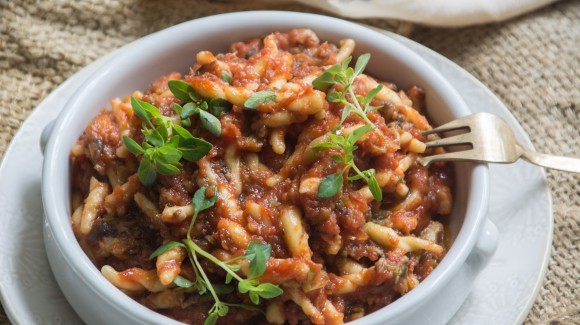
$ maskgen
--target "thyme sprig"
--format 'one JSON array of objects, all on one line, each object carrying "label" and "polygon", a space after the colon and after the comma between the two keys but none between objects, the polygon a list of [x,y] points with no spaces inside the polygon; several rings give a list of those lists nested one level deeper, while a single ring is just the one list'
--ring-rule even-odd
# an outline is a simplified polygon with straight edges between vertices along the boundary
[{"label": "thyme sprig", "polygon": [[128,136],[123,136],[122,139],[125,145],[131,153],[137,156],[142,156],[137,174],[141,182],[145,185],[151,185],[155,180],[158,173],[166,175],[175,175],[180,172],[179,167],[183,166],[179,163],[182,158],[188,161],[195,162],[205,155],[214,147],[209,143],[199,138],[194,137],[188,130],[179,125],[174,123],[170,117],[163,116],[155,106],[147,102],[138,100],[131,96],[131,103],[134,113],[143,121],[141,131],[144,136],[143,142],[139,144],[134,140]]},{"label": "thyme sprig", "polygon": [[150,185],[156,180],[157,174],[174,175],[179,173],[180,162],[182,158],[188,161],[195,162],[205,155],[212,149],[212,145],[204,140],[193,136],[185,127],[191,127],[191,119],[192,115],[198,115],[203,126],[213,135],[219,137],[222,132],[221,124],[218,118],[221,114],[230,110],[232,106],[229,102],[219,98],[205,99],[198,95],[187,82],[180,80],[169,80],[168,86],[173,95],[185,104],[183,106],[177,103],[172,106],[177,115],[178,119],[162,115],[157,107],[147,102],[131,98],[131,104],[134,112],[143,121],[141,130],[144,136],[143,142],[139,144],[128,136],[123,136],[123,142],[132,154],[142,157],[138,170],[139,179],[145,185]]},{"label": "thyme sprig", "polygon": [[[199,295],[210,293],[214,300],[214,305],[210,309],[204,325],[214,325],[218,318],[227,315],[230,307],[236,307],[254,311],[262,311],[255,306],[244,304],[232,304],[221,301],[218,294],[232,293],[235,288],[229,285],[234,279],[238,282],[237,288],[240,293],[248,293],[249,297],[253,304],[259,304],[260,298],[271,299],[283,293],[282,289],[278,286],[270,283],[261,283],[256,278],[260,276],[265,272],[267,262],[271,255],[271,245],[251,241],[243,255],[223,262],[203,249],[192,240],[191,231],[200,212],[210,208],[214,205],[218,197],[217,188],[214,188],[214,195],[208,198],[205,194],[208,187],[201,187],[196,191],[192,200],[194,213],[187,233],[187,237],[180,242],[170,241],[153,252],[150,257],[152,259],[177,246],[185,248],[187,252],[197,278],[192,281],[180,276],[176,277],[173,283],[178,286],[186,289],[196,286]],[[207,276],[199,261],[199,256],[205,258],[224,270],[226,274],[225,284],[212,283]],[[241,265],[235,262],[245,258],[249,263],[249,278],[244,279],[236,272],[241,269]]]},{"label": "thyme sprig", "polygon": [[230,110],[232,106],[230,103],[220,98],[215,98],[207,100],[198,95],[191,86],[187,82],[180,80],[169,80],[168,87],[175,97],[185,103],[183,106],[174,102],[173,108],[179,116],[182,124],[186,126],[191,126],[191,116],[198,115],[203,126],[206,129],[213,135],[219,137],[222,131],[221,124],[218,118],[222,113]]},{"label": "thyme sprig", "polygon": [[349,57],[341,63],[336,64],[327,69],[318,77],[312,83],[314,88],[322,91],[326,90],[332,86],[341,85],[341,90],[334,89],[328,92],[326,97],[328,101],[344,105],[341,116],[340,122],[337,127],[341,126],[348,116],[353,113],[360,117],[375,130],[376,127],[368,117],[367,114],[373,110],[380,108],[380,106],[371,106],[370,104],[373,98],[379,93],[383,86],[380,84],[368,92],[365,97],[355,94],[352,86],[356,77],[360,75],[366,67],[370,59],[370,54],[366,53],[359,56],[355,64],[355,68],[349,67],[352,57]]},{"label": "thyme sprig", "polygon": [[382,200],[382,192],[376,178],[374,169],[370,169],[362,171],[358,168],[354,162],[354,152],[357,148],[356,143],[361,137],[372,129],[370,125],[365,125],[356,129],[350,134],[346,136],[330,133],[326,135],[329,141],[320,143],[314,148],[325,148],[338,149],[342,153],[331,156],[334,162],[344,164],[344,166],[339,172],[325,176],[321,181],[316,195],[321,198],[326,198],[334,196],[339,192],[343,185],[344,179],[343,174],[351,169],[355,172],[355,176],[348,176],[346,179],[352,181],[361,179],[365,180],[374,198],[379,201]]},{"label": "thyme sprig", "polygon": [[255,109],[262,103],[275,102],[275,101],[277,97],[275,93],[271,91],[260,91],[252,94],[244,103],[245,108]]},{"label": "thyme sprig", "polygon": [[[317,193],[317,197],[324,198],[332,197],[337,194],[343,186],[345,172],[354,171],[355,176],[347,176],[347,180],[353,181],[361,179],[365,180],[374,198],[378,201],[382,200],[382,192],[376,178],[374,169],[361,171],[354,162],[354,152],[357,148],[356,143],[363,135],[377,128],[368,117],[367,114],[382,106],[374,106],[370,105],[375,96],[380,92],[383,86],[379,84],[364,96],[356,95],[352,87],[355,79],[364,71],[370,59],[370,53],[360,55],[356,62],[354,69],[349,65],[353,57],[348,58],[341,63],[336,64],[327,69],[312,82],[314,88],[324,91],[334,86],[332,90],[328,92],[326,97],[328,101],[343,105],[340,122],[333,128],[333,132],[326,134],[328,141],[318,144],[314,148],[328,148],[337,149],[342,152],[332,157],[335,162],[345,165],[339,172],[325,176],[320,183]],[[345,136],[335,133],[350,114],[355,114],[362,118],[367,124],[355,130],[352,134]]]}]

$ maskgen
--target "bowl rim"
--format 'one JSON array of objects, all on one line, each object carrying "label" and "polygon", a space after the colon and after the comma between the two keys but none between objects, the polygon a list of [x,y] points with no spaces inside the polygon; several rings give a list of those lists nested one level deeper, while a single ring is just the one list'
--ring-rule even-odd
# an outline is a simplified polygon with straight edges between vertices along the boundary
[{"label": "bowl rim", "polygon": [[[63,166],[57,164],[56,157],[63,155],[68,156],[70,149],[58,144],[66,137],[66,127],[71,118],[71,112],[82,100],[83,94],[98,86],[103,79],[114,73],[111,67],[123,64],[134,64],[134,61],[146,62],[146,59],[132,60],[144,49],[150,48],[162,43],[175,44],[177,40],[168,41],[169,36],[186,32],[191,34],[190,38],[196,38],[195,29],[207,30],[222,29],[225,27],[216,27],[216,22],[232,26],[248,24],[277,26],[282,22],[286,25],[300,26],[290,20],[312,22],[303,27],[340,24],[354,32],[360,32],[362,38],[380,40],[385,48],[389,48],[389,52],[413,67],[419,66],[416,71],[432,85],[439,85],[441,95],[450,106],[462,108],[466,113],[470,112],[463,100],[454,88],[432,67],[416,53],[399,42],[383,34],[364,26],[337,18],[315,14],[283,11],[269,11],[265,10],[228,13],[194,19],[151,34],[123,46],[102,68],[95,72],[82,83],[73,96],[69,98],[55,122],[53,130],[45,149],[41,184],[45,221],[46,225],[51,228],[53,239],[73,272],[95,293],[113,308],[143,321],[181,323],[145,307],[123,293],[104,278],[80,247],[68,223],[62,214],[66,215],[66,200],[58,200],[58,191],[53,190],[56,174],[51,171]],[[466,218],[455,240],[464,244],[451,246],[446,256],[435,270],[416,288],[387,306],[352,323],[357,324],[361,321],[372,323],[393,317],[403,312],[413,310],[419,302],[428,299],[418,300],[422,295],[431,295],[448,282],[464,263],[475,244],[486,215],[489,195],[489,176],[487,164],[473,165],[471,177],[479,182],[470,186],[471,191],[466,212]],[[281,28],[271,27],[272,33]],[[419,72],[420,68],[427,72]]]}]

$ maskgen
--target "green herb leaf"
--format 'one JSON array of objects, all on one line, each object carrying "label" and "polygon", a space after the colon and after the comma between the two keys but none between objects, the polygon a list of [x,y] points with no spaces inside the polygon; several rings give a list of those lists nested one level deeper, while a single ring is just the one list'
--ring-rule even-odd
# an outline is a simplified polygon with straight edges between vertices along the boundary
[{"label": "green herb leaf", "polygon": [[179,168],[171,164],[158,160],[156,164],[157,170],[160,174],[171,176],[179,174],[180,171]]},{"label": "green herb leaf", "polygon": [[340,149],[340,146],[333,142],[324,142],[317,144],[313,147],[317,149],[328,148],[333,148]]},{"label": "green herb leaf", "polygon": [[343,163],[347,162],[347,159],[341,155],[334,155],[331,157],[333,162],[338,163]]},{"label": "green herb leaf", "polygon": [[193,115],[198,114],[200,110],[195,103],[191,102],[184,105],[181,112],[180,117],[182,120],[187,119]]},{"label": "green herb leaf", "polygon": [[172,127],[175,134],[179,135],[183,140],[193,138],[193,137],[189,131],[181,126],[176,124],[173,124]]},{"label": "green herb leaf", "polygon": [[270,91],[260,91],[254,93],[245,101],[244,105],[247,109],[248,108],[254,109],[258,107],[258,105],[262,103],[273,102],[276,100],[276,95],[274,92]]},{"label": "green herb leaf", "polygon": [[146,129],[142,130],[145,136],[146,141],[150,142],[153,146],[158,147],[162,147],[165,143],[165,141],[163,135],[159,133],[159,130],[155,129],[150,129],[144,130]]},{"label": "green herb leaf", "polygon": [[372,130],[373,130],[374,127],[369,125],[365,125],[361,127],[360,127],[353,131],[353,133],[348,137],[348,141],[350,145],[354,145],[360,138],[368,132]]},{"label": "green herb leaf", "polygon": [[233,275],[232,277],[231,273],[227,273],[226,275],[225,284],[227,284],[231,283],[232,279],[233,281]]},{"label": "green herb leaf", "polygon": [[223,81],[229,84],[232,84],[232,80],[233,78],[231,74],[227,71],[223,70],[221,74],[221,77]]},{"label": "green herb leaf", "polygon": [[343,93],[335,91],[330,91],[326,96],[326,100],[332,102],[340,102],[345,99]]},{"label": "green herb leaf", "polygon": [[200,277],[199,276],[196,280],[196,285],[198,292],[199,295],[204,295],[208,290],[208,286],[206,282]]},{"label": "green herb leaf", "polygon": [[369,189],[373,195],[373,196],[377,201],[381,201],[382,199],[382,191],[374,174],[374,169],[373,171],[373,175],[368,178],[367,183],[369,187]]},{"label": "green herb leaf", "polygon": [[153,164],[149,158],[145,156],[142,159],[137,173],[140,180],[143,184],[147,186],[152,184],[155,181],[156,177],[156,172]]},{"label": "green herb leaf", "polygon": [[135,141],[131,138],[127,136],[123,136],[122,138],[125,145],[132,154],[136,155],[140,155],[144,153],[144,149]]},{"label": "green herb leaf", "polygon": [[[341,70],[344,71],[349,67],[350,63],[352,60],[352,56],[348,56],[340,65],[341,65]],[[340,71],[337,71],[337,74],[339,74]]]},{"label": "green herb leaf", "polygon": [[168,86],[170,90],[176,98],[184,102],[188,102],[191,101],[189,94],[189,92],[193,90],[190,85],[186,82],[181,80],[171,80],[168,82]]},{"label": "green herb leaf", "polygon": [[139,169],[137,169],[137,176],[139,176],[139,179],[143,185],[148,186],[152,184],[154,184],[153,183],[157,177],[157,172],[155,172],[155,168],[153,164],[149,158],[145,157],[144,156],[141,160],[141,164],[139,165]]},{"label": "green herb leaf", "polygon": [[249,267],[250,277],[258,277],[262,275],[265,271],[267,262],[270,257],[271,253],[271,247],[270,245],[257,242],[250,242],[245,252],[244,256],[250,263]]},{"label": "green herb leaf", "polygon": [[245,293],[249,292],[252,288],[253,286],[249,279],[248,279],[238,282],[238,291],[241,293]]},{"label": "green herb leaf", "polygon": [[221,136],[221,124],[219,120],[213,115],[208,112],[201,110],[199,112],[202,125],[213,135],[218,137]]},{"label": "green herb leaf", "polygon": [[181,158],[182,157],[182,153],[177,149],[171,146],[163,146],[158,149],[157,152],[159,155],[159,160],[160,160],[166,163],[171,164],[177,163]]},{"label": "green herb leaf", "polygon": [[217,311],[218,315],[222,317],[226,315],[229,311],[229,307],[227,305],[223,305],[217,309]]},{"label": "green herb leaf", "polygon": [[352,112],[352,110],[350,106],[345,106],[342,111],[341,115],[341,119],[338,125],[336,126],[338,127],[343,124],[346,119]]},{"label": "green herb leaf", "polygon": [[253,303],[257,305],[258,303],[259,305],[259,295],[258,293],[254,291],[250,291],[249,294],[250,299],[252,302]]},{"label": "green herb leaf", "polygon": [[[203,98],[192,89],[194,88],[189,88],[188,94],[190,100],[195,102],[199,104],[203,104],[205,103],[206,105],[208,104],[203,101]],[[207,106],[205,107],[206,108],[200,107],[203,109],[207,109]]]},{"label": "green herb leaf", "polygon": [[163,144],[158,146],[161,147],[165,143],[168,141],[169,134],[168,133],[167,126],[162,124],[163,125],[160,125],[155,129],[160,136],[161,136],[162,142]]},{"label": "green herb leaf", "polygon": [[223,99],[219,98],[214,98],[210,100],[209,105],[209,112],[215,116],[218,117],[223,113],[230,111],[233,105],[227,101]]},{"label": "green herb leaf", "polygon": [[173,283],[179,287],[184,288],[188,288],[192,287],[194,283],[188,280],[182,276],[181,275],[177,275],[175,279],[174,278]]},{"label": "green herb leaf", "polygon": [[134,97],[130,97],[132,98],[130,99],[133,110],[135,114],[143,120],[145,121],[150,119],[151,118],[147,112],[139,103]]},{"label": "green herb leaf", "polygon": [[345,70],[344,75],[340,75],[339,77],[342,77],[341,83],[344,84],[345,90],[351,87],[352,84],[355,77],[354,69],[350,67],[349,67]]},{"label": "green herb leaf", "polygon": [[342,171],[338,173],[332,174],[325,176],[320,183],[317,194],[318,198],[328,198],[333,196],[337,194],[340,190],[343,184],[343,178]]},{"label": "green herb leaf", "polygon": [[254,292],[258,293],[260,297],[267,299],[275,298],[283,293],[283,291],[279,286],[269,283],[261,283],[254,291]]},{"label": "green herb leaf", "polygon": [[[312,84],[315,89],[323,91],[337,83],[334,79],[334,75],[327,68],[327,70],[323,72],[320,76],[313,80]],[[340,64],[336,66],[340,67]]]},{"label": "green herb leaf", "polygon": [[204,325],[215,325],[219,316],[216,311],[215,313],[210,313],[204,322]]},{"label": "green herb leaf", "polygon": [[367,65],[370,59],[370,56],[372,56],[368,53],[366,53],[359,56],[356,63],[355,62],[354,76],[358,76],[359,75],[363,72]]},{"label": "green herb leaf", "polygon": [[131,105],[133,109],[133,110],[142,120],[147,121],[154,117],[156,117],[160,116],[160,114],[156,107],[147,102],[135,99],[134,97],[131,97]]},{"label": "green herb leaf", "polygon": [[257,312],[265,315],[264,311],[254,306],[245,304],[232,304],[228,303],[227,305],[231,307],[235,307],[243,309],[254,312]]},{"label": "green herb leaf", "polygon": [[[176,149],[178,149],[178,146],[181,140],[181,137],[177,134],[173,134],[171,138],[169,140],[165,145],[165,147],[170,147]],[[173,129],[173,125],[171,125],[172,130]],[[178,153],[181,155],[181,152]]]},{"label": "green herb leaf", "polygon": [[181,115],[181,113],[183,109],[183,107],[177,103],[173,103],[173,110],[179,115]]},{"label": "green herb leaf", "polygon": [[207,209],[212,207],[215,203],[217,201],[218,195],[217,187],[214,188],[214,196],[208,198],[204,195],[208,186],[205,186],[200,188],[194,193],[194,197],[192,199],[192,203],[194,207],[194,211],[196,214]]},{"label": "green herb leaf", "polygon": [[365,111],[368,111],[369,105],[376,95],[382,90],[383,86],[381,83],[374,88],[370,90],[367,94],[364,99],[363,104],[365,108]]},{"label": "green herb leaf", "polygon": [[242,293],[246,293],[253,289],[255,285],[259,283],[258,280],[254,280],[246,279],[239,282],[238,283],[238,291]]},{"label": "green herb leaf", "polygon": [[184,159],[188,161],[194,162],[200,159],[206,155],[214,147],[210,143],[203,140],[195,137],[191,137],[183,140],[180,142],[179,147],[182,153]]},{"label": "green herb leaf", "polygon": [[170,241],[156,249],[149,257],[149,259],[151,259],[155,258],[164,253],[178,246],[181,247],[186,247],[181,243],[173,241]]},{"label": "green herb leaf", "polygon": [[134,104],[136,104],[138,108],[139,107],[146,112],[147,118],[148,119],[158,118],[162,116],[158,109],[153,105],[145,101],[134,99],[132,96],[132,100],[131,103],[134,110],[135,110]]}]

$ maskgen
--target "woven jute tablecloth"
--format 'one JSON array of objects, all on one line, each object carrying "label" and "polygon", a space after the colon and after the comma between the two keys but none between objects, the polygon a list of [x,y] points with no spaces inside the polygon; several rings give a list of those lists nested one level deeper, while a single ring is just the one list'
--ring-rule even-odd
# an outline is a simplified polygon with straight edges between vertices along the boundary
[{"label": "woven jute tablecloth", "polygon": [[[506,104],[529,135],[538,151],[580,157],[580,1],[565,1],[503,23],[455,29],[428,28],[377,19],[360,20],[365,23],[401,33],[451,59],[484,83]],[[116,48],[140,37],[183,21],[224,12],[257,9],[273,9],[324,13],[306,7],[295,5],[237,5],[204,1],[103,0],[99,1],[51,0],[44,1],[0,0],[0,158],[18,128],[38,103],[60,84],[83,67]],[[555,223],[552,255],[544,284],[525,324],[580,324],[580,297],[578,293],[580,278],[580,176],[556,171],[546,171],[552,194]],[[0,325],[9,324],[4,312],[0,309]]]}]

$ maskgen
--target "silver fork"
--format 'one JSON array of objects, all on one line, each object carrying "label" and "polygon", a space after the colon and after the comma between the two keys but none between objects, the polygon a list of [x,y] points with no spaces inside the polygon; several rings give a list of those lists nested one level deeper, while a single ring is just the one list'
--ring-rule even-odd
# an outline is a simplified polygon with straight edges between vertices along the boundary
[{"label": "silver fork", "polygon": [[510,127],[504,120],[497,116],[489,113],[477,113],[445,124],[432,130],[422,131],[423,135],[465,129],[469,132],[427,142],[426,147],[461,145],[471,145],[471,149],[429,156],[420,157],[418,161],[421,165],[426,166],[435,161],[469,161],[499,163],[512,163],[521,158],[536,165],[559,170],[580,173],[580,159],[537,153],[526,148],[519,143]]}]

